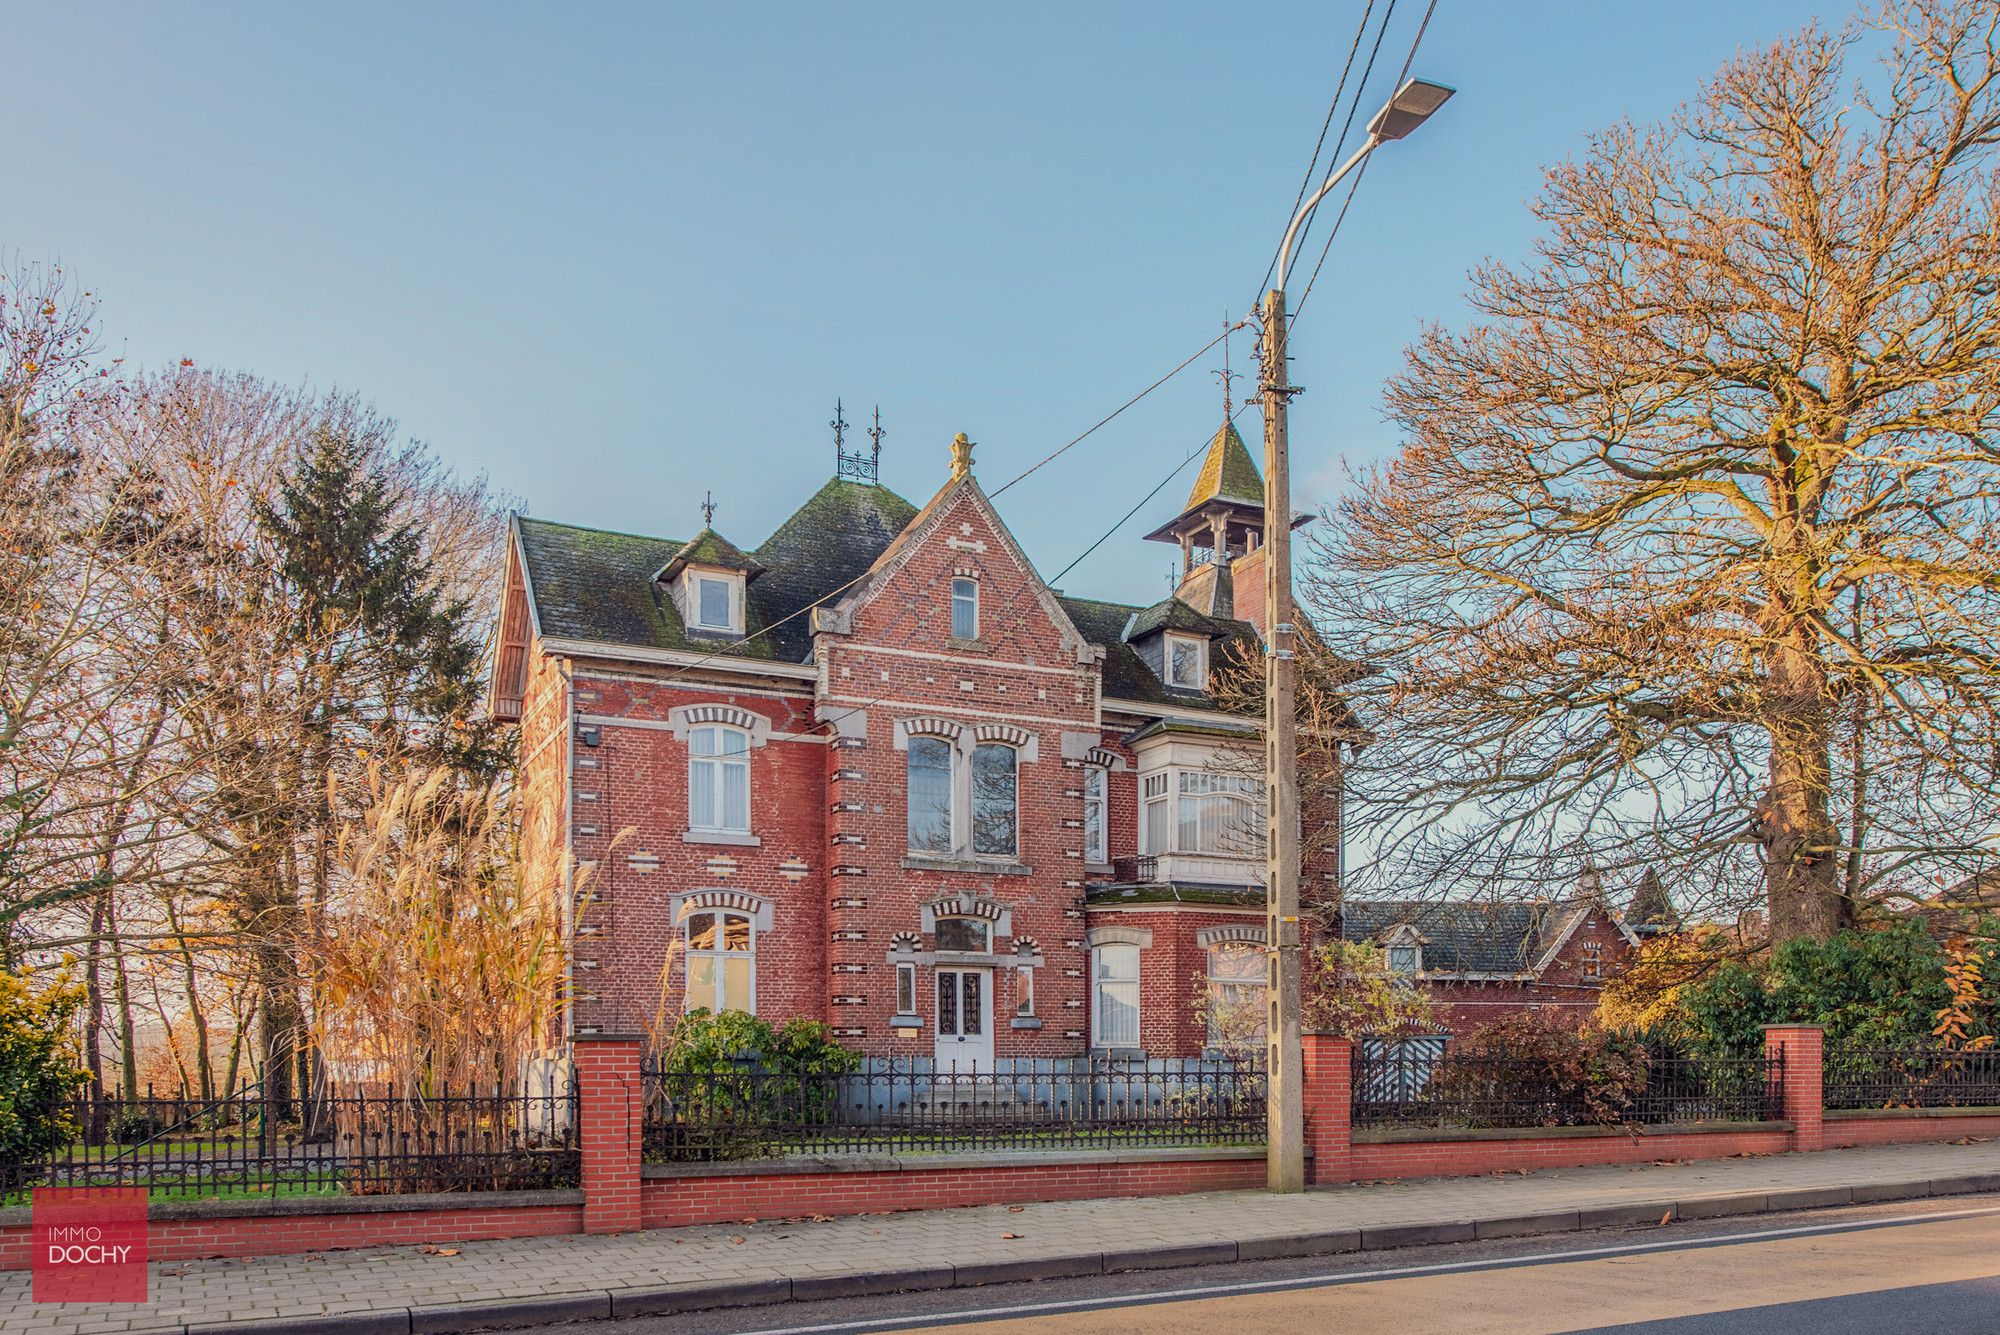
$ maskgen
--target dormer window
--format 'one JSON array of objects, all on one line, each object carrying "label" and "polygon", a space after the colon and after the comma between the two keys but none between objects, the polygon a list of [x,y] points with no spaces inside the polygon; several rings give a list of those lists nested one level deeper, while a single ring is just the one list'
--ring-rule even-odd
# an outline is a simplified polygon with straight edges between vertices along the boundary
[{"label": "dormer window", "polygon": [[690,630],[701,632],[741,634],[744,628],[744,578],[734,572],[705,569],[688,569],[683,577],[685,620]]},{"label": "dormer window", "polygon": [[977,639],[979,632],[978,583],[973,578],[959,577],[951,581],[951,635],[953,639],[968,640]]},{"label": "dormer window", "polygon": [[1208,642],[1202,637],[1169,633],[1165,636],[1164,659],[1166,670],[1166,684],[1172,688],[1200,691],[1206,688]]},{"label": "dormer window", "polygon": [[1387,965],[1389,973],[1398,977],[1413,977],[1421,968],[1421,950],[1419,946],[1411,944],[1389,946],[1387,953]]}]

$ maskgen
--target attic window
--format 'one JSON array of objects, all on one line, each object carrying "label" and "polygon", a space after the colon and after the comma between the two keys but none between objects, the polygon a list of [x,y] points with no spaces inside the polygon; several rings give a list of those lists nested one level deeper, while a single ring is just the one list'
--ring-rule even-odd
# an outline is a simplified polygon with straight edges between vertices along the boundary
[{"label": "attic window", "polygon": [[1199,637],[1173,634],[1168,634],[1165,638],[1166,684],[1171,687],[1196,691],[1205,689],[1207,668],[1207,641]]},{"label": "attic window", "polygon": [[685,594],[686,619],[690,629],[699,631],[741,633],[743,626],[744,579],[726,572],[702,570],[688,572],[685,577]]},{"label": "attic window", "polygon": [[978,583],[975,579],[961,577],[951,580],[951,634],[954,639],[971,640],[976,639],[979,632],[978,613]]},{"label": "attic window", "polygon": [[1387,965],[1389,974],[1400,977],[1412,977],[1421,969],[1421,950],[1419,946],[1412,944],[1390,946],[1387,952]]}]

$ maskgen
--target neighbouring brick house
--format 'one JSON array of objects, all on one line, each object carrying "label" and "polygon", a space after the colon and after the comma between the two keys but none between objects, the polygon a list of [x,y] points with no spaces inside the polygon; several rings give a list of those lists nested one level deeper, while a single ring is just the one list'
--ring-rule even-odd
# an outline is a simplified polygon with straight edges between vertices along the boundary
[{"label": "neighbouring brick house", "polygon": [[1509,1014],[1530,1011],[1553,1012],[1580,1025],[1596,1010],[1602,986],[1622,965],[1640,935],[1596,893],[1584,892],[1568,900],[1535,902],[1440,901],[1350,901],[1342,905],[1341,927],[1344,938],[1382,946],[1391,970],[1428,991],[1438,1007],[1436,1021],[1445,1032],[1464,1034]]},{"label": "neighbouring brick house", "polygon": [[[1192,1056],[1208,1042],[1197,990],[1255,1002],[1265,984],[1260,730],[1211,694],[1211,676],[1228,653],[1258,660],[1263,611],[1263,480],[1233,425],[1216,434],[1182,514],[1148,537],[1180,547],[1182,575],[1174,596],[1147,607],[1065,596],[1044,584],[972,474],[970,443],[954,441],[949,480],[921,509],[876,483],[872,461],[842,453],[836,476],[750,551],[709,527],[684,541],[513,518],[490,707],[517,725],[528,849],[573,858],[583,879],[568,1019],[572,1033],[639,1034],[695,1005],[821,1019],[864,1052],[977,1062],[1100,1052]],[[1337,902],[1341,813],[1336,795],[1307,810],[1302,896],[1308,908]]]}]

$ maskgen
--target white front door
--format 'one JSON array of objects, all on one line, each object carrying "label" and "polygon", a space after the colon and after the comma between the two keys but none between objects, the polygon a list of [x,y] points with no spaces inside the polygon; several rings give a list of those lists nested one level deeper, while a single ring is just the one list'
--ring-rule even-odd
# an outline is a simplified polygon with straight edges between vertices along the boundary
[{"label": "white front door", "polygon": [[936,970],[936,1057],[940,1071],[991,1071],[994,1061],[994,1045],[991,1023],[991,969],[979,968],[957,968],[941,967]]}]

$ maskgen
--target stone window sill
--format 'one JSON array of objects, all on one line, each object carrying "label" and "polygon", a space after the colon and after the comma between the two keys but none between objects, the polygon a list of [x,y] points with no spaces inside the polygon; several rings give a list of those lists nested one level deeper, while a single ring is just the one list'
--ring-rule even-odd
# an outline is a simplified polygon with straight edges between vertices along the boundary
[{"label": "stone window sill", "polygon": [[1011,1022],[1011,1028],[1018,1030],[1040,1030],[1044,1025],[1040,1018],[1032,1016],[1015,1016]]},{"label": "stone window sill", "polygon": [[891,1017],[889,1024],[892,1029],[921,1029],[924,1023],[921,1017],[910,1015],[900,1015]]},{"label": "stone window sill", "polygon": [[690,830],[683,833],[682,838],[684,843],[749,847],[761,847],[761,838],[751,834],[725,831]]},{"label": "stone window sill", "polygon": [[913,855],[904,857],[901,864],[904,869],[991,875],[1026,876],[1033,873],[1030,866],[1003,859],[988,859],[974,858],[964,859]]}]

